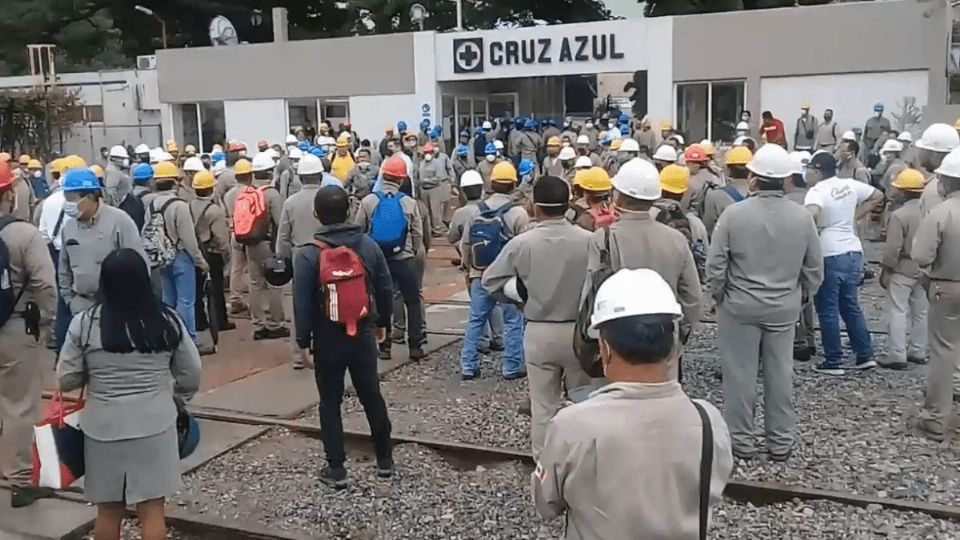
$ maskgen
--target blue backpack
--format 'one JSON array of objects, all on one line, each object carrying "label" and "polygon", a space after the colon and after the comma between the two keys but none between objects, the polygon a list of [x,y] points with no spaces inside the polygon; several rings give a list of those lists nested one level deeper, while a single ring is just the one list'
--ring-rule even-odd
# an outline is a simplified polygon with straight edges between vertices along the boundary
[{"label": "blue backpack", "polygon": [[510,238],[509,232],[504,219],[505,214],[513,207],[512,203],[505,204],[495,210],[491,209],[484,201],[477,205],[481,213],[470,225],[468,244],[471,256],[471,266],[477,270],[483,270],[492,264]]},{"label": "blue backpack", "polygon": [[374,192],[378,199],[378,203],[372,214],[369,235],[381,248],[387,257],[395,255],[403,251],[406,244],[408,227],[407,218],[403,210],[401,201],[406,195],[400,191],[394,194],[388,194],[381,191]]},{"label": "blue backpack", "polygon": [[38,178],[32,177],[29,180],[34,193],[34,194],[37,199],[44,199],[48,196],[50,192],[49,185],[46,179],[42,176]]}]

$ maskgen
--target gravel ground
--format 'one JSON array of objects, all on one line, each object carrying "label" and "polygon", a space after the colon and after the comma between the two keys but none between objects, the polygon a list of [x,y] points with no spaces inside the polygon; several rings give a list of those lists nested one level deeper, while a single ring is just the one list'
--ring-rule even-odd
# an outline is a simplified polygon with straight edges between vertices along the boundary
[{"label": "gravel ground", "polygon": [[[141,538],[139,527],[139,523],[135,520],[124,520],[121,536],[122,540],[140,540]],[[172,540],[202,540],[200,536],[186,534],[172,529],[168,529],[167,539]],[[86,540],[94,540],[92,532],[83,538]]]},{"label": "gravel ground", "polygon": [[348,490],[335,491],[319,483],[319,474],[323,461],[322,442],[277,429],[269,434],[209,463],[184,479],[183,489],[172,502],[191,514],[214,514],[224,519],[258,523],[273,528],[304,533],[322,538],[395,540],[406,539],[428,540],[486,539],[532,540],[557,538],[559,522],[551,526],[540,524],[529,501],[529,470],[516,463],[491,464],[462,471],[431,450],[415,445],[401,445],[395,449],[398,474],[390,480],[377,479],[371,458],[350,450],[348,464],[353,484]]},{"label": "gravel ground", "polygon": [[824,501],[794,501],[759,507],[726,499],[713,513],[711,537],[719,540],[732,539],[754,540],[759,539],[800,540],[826,539],[847,540],[871,540],[880,538],[922,540],[947,540],[960,538],[960,524],[945,520],[936,519],[924,514],[884,510],[879,506],[860,508]]},{"label": "gravel ground", "polygon": [[[500,376],[501,352],[481,356],[481,378],[473,381],[460,381],[459,356],[461,346],[459,342],[432,353],[427,361],[406,365],[386,375],[381,384],[395,433],[426,438],[446,440],[487,446],[528,450],[529,444],[530,416],[518,414],[518,405],[530,401],[527,380],[505,381]],[[344,426],[354,429],[368,430],[362,407],[354,394],[350,393],[344,400]],[[318,422],[318,412],[314,408],[303,419],[313,422]]]}]

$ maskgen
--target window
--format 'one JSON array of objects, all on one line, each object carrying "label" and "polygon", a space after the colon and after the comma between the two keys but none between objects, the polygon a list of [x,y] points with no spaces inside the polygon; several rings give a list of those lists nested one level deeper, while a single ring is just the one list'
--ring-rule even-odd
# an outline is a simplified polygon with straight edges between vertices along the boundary
[{"label": "window", "polygon": [[83,120],[85,123],[98,122],[104,122],[103,109],[102,105],[85,105],[83,108]]},{"label": "window", "polygon": [[204,147],[208,148],[215,144],[219,144],[223,145],[226,141],[224,108],[222,102],[204,102],[198,104],[200,115],[201,134],[202,136],[201,142]]},{"label": "window", "polygon": [[745,81],[717,81],[711,82],[682,83],[676,85],[676,130],[685,136],[688,141],[698,141],[703,139],[730,142],[735,138],[735,127],[745,103]]},{"label": "window", "polygon": [[179,105],[179,109],[182,134],[182,140],[184,144],[195,144],[200,148],[209,149],[209,145],[203,146],[200,139],[199,116],[197,105],[193,103]]},{"label": "window", "polygon": [[952,6],[952,27],[950,43],[948,53],[948,63],[947,67],[948,77],[948,104],[960,104],[960,6]]}]

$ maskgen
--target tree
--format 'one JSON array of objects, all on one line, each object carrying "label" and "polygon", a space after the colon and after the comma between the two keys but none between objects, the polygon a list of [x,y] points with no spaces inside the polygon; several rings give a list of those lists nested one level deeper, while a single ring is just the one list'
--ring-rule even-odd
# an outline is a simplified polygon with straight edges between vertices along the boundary
[{"label": "tree", "polygon": [[[834,0],[647,0],[643,10],[646,17],[698,14],[743,10],[778,8],[783,7],[793,7],[799,5],[814,5],[830,3]],[[645,0],[637,0],[643,3]]]},{"label": "tree", "polygon": [[0,147],[8,149],[18,148],[22,151],[38,155],[47,155],[54,146],[54,139],[61,139],[68,134],[71,127],[81,119],[82,109],[76,90],[66,90],[60,87],[54,87],[48,89],[40,88],[27,91],[8,91],[0,92]]}]

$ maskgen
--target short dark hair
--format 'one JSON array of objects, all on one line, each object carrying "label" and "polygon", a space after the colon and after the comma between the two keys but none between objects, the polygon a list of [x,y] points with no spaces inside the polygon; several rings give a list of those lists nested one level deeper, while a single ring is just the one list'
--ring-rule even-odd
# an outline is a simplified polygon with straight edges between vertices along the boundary
[{"label": "short dark hair", "polygon": [[326,186],[318,190],[314,199],[314,211],[319,221],[324,225],[328,225],[342,223],[346,221],[349,213],[349,200],[346,191],[340,187],[336,186]]},{"label": "short dark hair", "polygon": [[749,171],[745,165],[733,164],[727,166],[728,172],[728,176],[735,179],[745,179],[749,177]]},{"label": "short dark hair", "polygon": [[157,191],[169,191],[175,188],[177,185],[176,179],[170,178],[155,178],[155,183]]},{"label": "short dark hair", "polygon": [[675,337],[676,323],[672,315],[661,314],[631,316],[615,319],[602,323],[599,327],[600,336],[619,357],[631,364],[655,364],[668,359],[675,346]]},{"label": "short dark hair", "polygon": [[570,199],[570,191],[569,184],[564,180],[555,176],[545,176],[538,179],[533,186],[533,198],[534,202],[541,210],[545,214],[551,216],[563,215],[567,209],[567,205]]},{"label": "short dark hair", "polygon": [[199,188],[195,189],[195,192],[198,197],[206,197],[212,195],[213,191],[214,188],[210,187],[212,188]]},{"label": "short dark hair", "polygon": [[361,139],[360,146],[363,147],[370,147],[371,145],[371,143],[369,139],[363,139],[362,141]]},{"label": "short dark hair", "polygon": [[474,185],[472,186],[461,187],[461,190],[467,200],[476,200],[481,198],[483,193],[483,185]]},{"label": "short dark hair", "polygon": [[654,201],[640,199],[632,197],[622,192],[614,190],[615,196],[615,201],[618,206],[631,210],[646,211],[653,207]]},{"label": "short dark hair", "polygon": [[515,183],[501,182],[491,182],[491,189],[494,193],[507,194],[511,193],[515,187]]},{"label": "short dark hair", "polygon": [[859,154],[860,150],[860,144],[856,141],[845,141],[846,148],[850,151],[855,155]]},{"label": "short dark hair", "polygon": [[743,145],[751,151],[751,153],[755,153],[756,151],[756,144],[755,140],[751,137],[746,137],[743,141]]},{"label": "short dark hair", "polygon": [[766,120],[770,120],[774,117],[773,116],[771,111],[763,111],[762,114],[762,118]]},{"label": "short dark hair", "polygon": [[807,184],[802,173],[794,173],[791,178],[793,185],[800,188],[806,188]]},{"label": "short dark hair", "polygon": [[757,176],[756,186],[759,191],[779,191],[783,190],[784,178],[776,178]]},{"label": "short dark hair", "polygon": [[306,174],[298,176],[303,184],[315,185],[321,183],[322,179],[322,173],[318,173],[316,174]]}]

